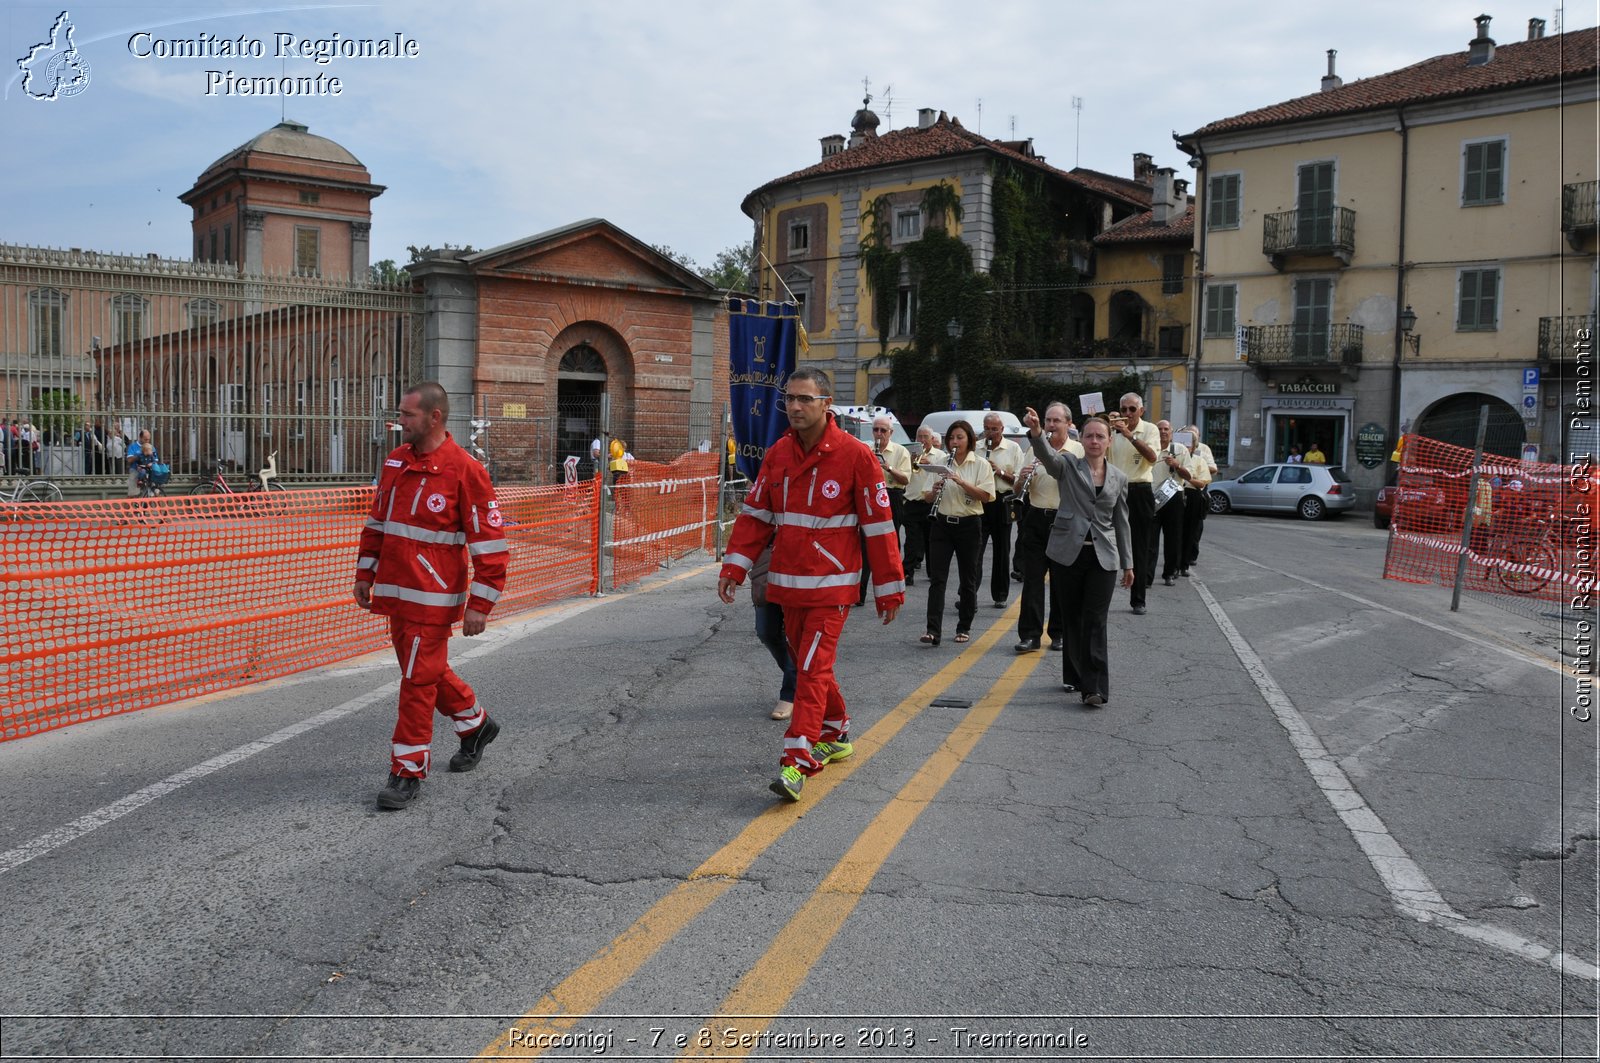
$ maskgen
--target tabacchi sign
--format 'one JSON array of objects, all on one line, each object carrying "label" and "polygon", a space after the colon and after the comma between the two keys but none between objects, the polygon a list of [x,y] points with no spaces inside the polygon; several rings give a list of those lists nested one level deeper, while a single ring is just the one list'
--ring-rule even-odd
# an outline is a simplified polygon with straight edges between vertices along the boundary
[{"label": "tabacchi sign", "polygon": [[[306,60],[323,67],[335,60],[414,59],[421,57],[420,41],[398,32],[382,37],[351,37],[336,32],[324,37],[308,37],[289,32],[276,32],[265,38],[243,34],[236,37],[224,37],[204,31],[190,37],[163,37],[147,30],[134,33],[127,40],[128,53],[138,60],[222,59],[249,60],[257,59]],[[230,68],[204,70],[204,96],[340,96],[344,90],[344,80],[321,70],[313,75],[252,76]]]}]

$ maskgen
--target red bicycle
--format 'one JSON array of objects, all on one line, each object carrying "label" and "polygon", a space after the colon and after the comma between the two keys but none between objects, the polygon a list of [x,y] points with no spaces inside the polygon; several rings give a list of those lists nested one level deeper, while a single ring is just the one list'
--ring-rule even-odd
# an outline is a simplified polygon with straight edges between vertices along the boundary
[{"label": "red bicycle", "polygon": [[239,494],[270,491],[286,491],[284,485],[277,480],[276,450],[268,456],[266,466],[250,479],[242,490],[234,487],[228,480],[226,475],[225,462],[219,459],[215,462],[216,470],[212,479],[199,481],[191,491],[191,495],[232,494]]}]

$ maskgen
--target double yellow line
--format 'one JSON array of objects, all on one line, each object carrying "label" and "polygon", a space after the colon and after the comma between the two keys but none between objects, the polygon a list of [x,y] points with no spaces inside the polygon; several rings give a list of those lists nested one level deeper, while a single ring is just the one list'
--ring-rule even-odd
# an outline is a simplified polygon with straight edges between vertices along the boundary
[{"label": "double yellow line", "polygon": [[[718,1014],[774,1014],[788,1001],[850,913],[894,846],[953,774],[1044,655],[1034,653],[1016,660],[857,840],[720,1008]],[[784,804],[762,813],[602,950],[567,977],[482,1052],[478,1059],[530,1058],[543,1053],[532,1045],[547,1044],[597,1009],[663,947],[742,877],[752,864],[800,820],[793,806]],[[805,804],[814,806],[870,759],[1013,628],[1017,607],[1014,603],[980,638],[916,689],[879,722],[855,740],[853,757],[806,781]],[[744,1019],[741,1031],[764,1029],[768,1021]]]}]

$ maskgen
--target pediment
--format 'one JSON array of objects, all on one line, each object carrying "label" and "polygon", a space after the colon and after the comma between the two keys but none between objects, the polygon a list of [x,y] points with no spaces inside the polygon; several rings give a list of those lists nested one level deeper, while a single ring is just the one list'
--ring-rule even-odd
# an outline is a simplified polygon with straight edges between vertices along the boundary
[{"label": "pediment", "polygon": [[526,275],[565,278],[580,282],[673,289],[700,294],[713,293],[712,287],[700,277],[610,223],[596,219],[538,235],[475,254],[468,259],[477,271],[502,276]]}]

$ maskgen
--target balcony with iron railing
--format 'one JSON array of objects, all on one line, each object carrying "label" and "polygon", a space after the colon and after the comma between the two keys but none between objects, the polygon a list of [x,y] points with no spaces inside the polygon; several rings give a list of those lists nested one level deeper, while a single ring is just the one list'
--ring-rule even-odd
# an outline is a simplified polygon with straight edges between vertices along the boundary
[{"label": "balcony with iron railing", "polygon": [[1547,316],[1539,319],[1538,358],[1541,362],[1554,363],[1575,361],[1580,350],[1592,352],[1594,348],[1594,335],[1597,322],[1596,315]]},{"label": "balcony with iron railing", "polygon": [[1574,250],[1582,250],[1585,235],[1595,232],[1600,224],[1600,181],[1589,181],[1564,185],[1562,192],[1562,229]]},{"label": "balcony with iron railing", "polygon": [[1309,211],[1295,210],[1269,214],[1264,217],[1263,232],[1263,253],[1267,255],[1276,269],[1282,270],[1288,258],[1295,256],[1329,256],[1348,266],[1354,253],[1354,234],[1356,211],[1336,206],[1329,211]]},{"label": "balcony with iron railing", "polygon": [[1331,367],[1348,368],[1360,365],[1364,342],[1364,326],[1356,324],[1296,324],[1260,326],[1245,326],[1244,331],[1246,360],[1252,366],[1262,370],[1278,367]]}]

